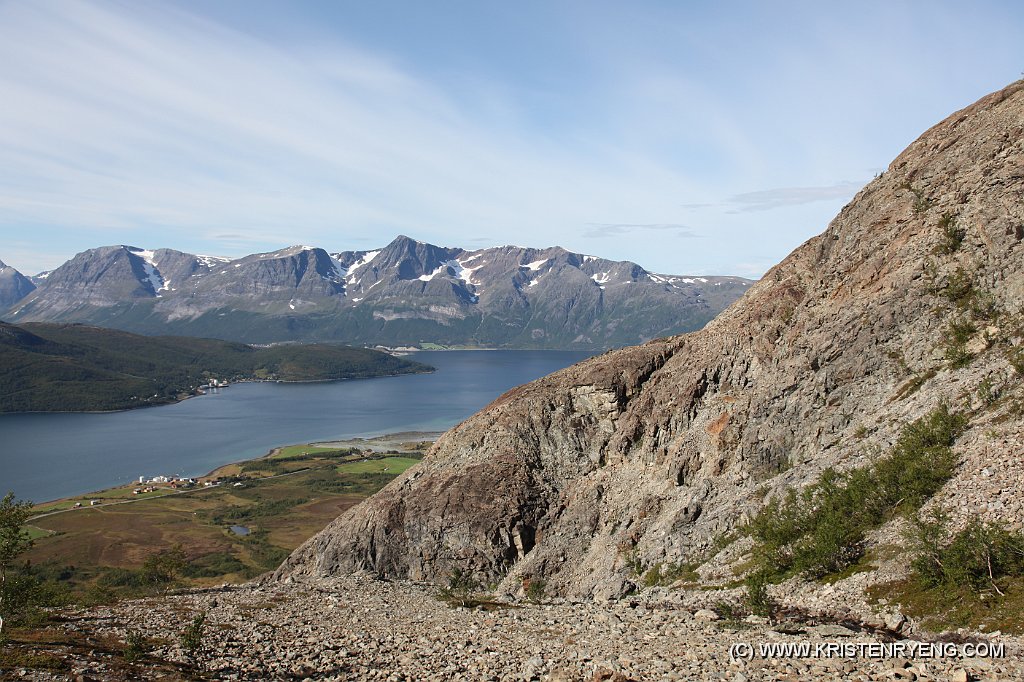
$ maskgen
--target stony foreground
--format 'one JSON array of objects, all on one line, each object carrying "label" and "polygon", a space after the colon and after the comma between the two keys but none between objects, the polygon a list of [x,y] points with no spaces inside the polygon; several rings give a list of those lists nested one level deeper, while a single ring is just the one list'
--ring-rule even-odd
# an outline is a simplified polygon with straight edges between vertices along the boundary
[{"label": "stony foreground", "polygon": [[[1021,639],[996,636],[981,643],[1005,646],[1004,657],[866,657],[787,657],[732,660],[729,649],[750,643],[754,648],[773,643],[827,642],[853,646],[883,640],[834,624],[770,626],[762,622],[728,621],[711,611],[684,604],[685,594],[608,603],[523,604],[493,610],[454,608],[437,599],[436,587],[347,577],[306,582],[256,584],[176,595],[72,612],[62,627],[109,642],[125,641],[130,631],[140,632],[156,647],[130,668],[99,651],[69,653],[71,675],[14,669],[15,678],[85,680],[202,678],[231,680],[302,679],[323,680],[709,680],[1024,680]],[[178,636],[197,614],[207,614],[201,651],[193,660],[181,647]],[[174,662],[176,666],[156,665],[158,659]]]}]

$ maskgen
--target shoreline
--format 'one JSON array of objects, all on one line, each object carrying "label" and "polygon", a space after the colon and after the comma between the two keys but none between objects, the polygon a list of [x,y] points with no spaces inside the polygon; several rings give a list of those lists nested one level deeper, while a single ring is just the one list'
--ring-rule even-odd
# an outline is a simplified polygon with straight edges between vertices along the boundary
[{"label": "shoreline", "polygon": [[[328,441],[315,441],[307,443],[297,443],[275,446],[263,455],[237,460],[220,465],[205,474],[191,477],[200,480],[215,477],[220,470],[230,467],[271,458],[277,455],[285,448],[305,445],[318,448],[335,448],[354,447],[360,444],[370,445],[369,449],[373,449],[373,443],[378,442],[380,447],[386,447],[383,444],[436,441],[445,431],[406,431],[404,432],[392,432],[370,437],[352,437]],[[99,495],[115,490],[141,484],[135,483],[129,483],[121,485],[114,485],[94,491],[33,503],[33,507],[56,504]],[[172,494],[179,494],[210,489],[205,487],[198,487],[180,490],[168,489],[165,494],[129,500],[130,502],[154,499]],[[47,514],[95,508],[91,506],[83,506],[78,508],[73,507],[65,509],[45,511],[34,515],[29,520]],[[97,507],[107,506],[100,503]]]}]

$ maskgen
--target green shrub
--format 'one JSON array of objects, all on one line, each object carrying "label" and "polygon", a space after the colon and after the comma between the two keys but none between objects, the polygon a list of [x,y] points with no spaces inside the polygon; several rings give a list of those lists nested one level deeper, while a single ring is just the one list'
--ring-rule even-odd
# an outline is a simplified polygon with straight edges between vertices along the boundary
[{"label": "green shrub", "polygon": [[151,584],[143,574],[141,570],[135,570],[116,567],[105,567],[103,571],[96,581],[97,586],[104,589],[123,588],[141,589]]},{"label": "green shrub", "polygon": [[480,585],[469,573],[455,567],[449,575],[448,585],[440,590],[438,598],[452,606],[467,607],[473,606],[479,602],[475,595]]},{"label": "green shrub", "polygon": [[141,633],[135,630],[129,630],[126,635],[125,640],[125,644],[123,652],[125,660],[131,662],[135,661],[141,658],[151,650],[151,644]]},{"label": "green shrub", "polygon": [[746,589],[745,604],[752,614],[768,618],[773,618],[779,607],[777,603],[769,594],[767,588],[770,583],[771,576],[768,571],[761,569],[748,575],[744,582]]},{"label": "green shrub", "polygon": [[926,587],[944,586],[965,587],[977,593],[994,592],[1001,596],[1003,591],[999,583],[1002,578],[1024,576],[1024,536],[1009,531],[1001,524],[987,524],[972,518],[963,529],[953,535],[948,530],[948,514],[940,508],[923,519],[914,520],[909,534],[917,553],[912,563],[914,574]]},{"label": "green shrub", "polygon": [[183,574],[190,578],[205,578],[218,577],[238,573],[245,573],[247,566],[229,552],[213,552],[190,562],[185,568]]},{"label": "green shrub", "polygon": [[699,578],[694,565],[682,563],[674,563],[658,562],[643,573],[642,581],[645,587],[663,586],[672,584],[678,580],[686,580],[690,582],[697,582]]},{"label": "green shrub", "polygon": [[991,377],[987,377],[979,383],[976,393],[985,406],[991,406],[999,399],[1001,392],[999,388],[995,384]]},{"label": "green shrub", "polygon": [[531,578],[526,581],[525,592],[527,599],[533,603],[538,604],[542,602],[545,596],[546,588],[546,581],[536,578]]},{"label": "green shrub", "polygon": [[977,327],[971,319],[954,319],[948,324],[946,333],[948,339],[957,344],[963,344],[970,340],[977,331]]},{"label": "green shrub", "polygon": [[0,637],[3,637],[3,625],[14,623],[28,614],[38,601],[38,583],[27,562],[22,563],[18,557],[33,546],[33,541],[25,530],[24,525],[31,514],[32,504],[27,501],[16,502],[13,493],[8,493],[0,502]]},{"label": "green shrub", "polygon": [[188,564],[185,553],[180,544],[168,549],[162,550],[147,557],[141,570],[141,577],[144,583],[157,587],[167,588],[182,574]]},{"label": "green shrub", "polygon": [[958,267],[948,279],[945,286],[939,289],[937,293],[951,303],[961,309],[967,308],[971,303],[975,293],[973,278],[963,267]]},{"label": "green shrub", "polygon": [[645,571],[644,564],[639,552],[634,549],[624,556],[626,565],[635,576],[642,576]]},{"label": "green shrub", "polygon": [[785,498],[771,500],[751,522],[748,530],[755,541],[754,553],[765,576],[780,578],[794,573],[820,579],[851,566],[863,556],[865,534],[898,514],[917,509],[952,476],[956,461],[951,446],[966,424],[966,417],[952,413],[944,404],[924,417],[904,427],[891,451],[872,465],[843,473],[828,468],[817,482],[798,492],[790,490]]},{"label": "green shrub", "polygon": [[1016,348],[1007,352],[1007,359],[1018,375],[1024,375],[1024,348]]},{"label": "green shrub", "polygon": [[948,255],[957,251],[960,247],[966,235],[966,230],[958,225],[954,215],[949,213],[944,213],[939,222],[939,226],[941,230],[940,241],[936,251],[941,254]]},{"label": "green shrub", "polygon": [[922,213],[928,210],[932,205],[932,200],[924,195],[923,189],[911,188],[912,193],[914,194],[913,211],[916,215]]},{"label": "green shrub", "polygon": [[975,291],[969,302],[969,310],[973,319],[979,320],[994,321],[998,319],[1003,313],[994,296],[989,291]]},{"label": "green shrub", "polygon": [[970,365],[975,356],[968,351],[965,344],[957,344],[953,343],[946,346],[944,357],[950,369],[961,369]]},{"label": "green shrub", "polygon": [[179,636],[179,641],[185,652],[194,657],[202,650],[206,616],[204,612],[195,616],[190,624],[184,628]]}]

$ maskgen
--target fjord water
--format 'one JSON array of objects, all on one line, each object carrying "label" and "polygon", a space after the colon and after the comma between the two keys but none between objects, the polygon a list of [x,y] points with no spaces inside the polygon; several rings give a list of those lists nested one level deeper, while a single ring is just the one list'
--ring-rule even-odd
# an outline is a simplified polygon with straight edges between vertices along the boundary
[{"label": "fjord water", "polygon": [[41,501],[85,493],[155,475],[198,476],[226,463],[259,456],[278,445],[411,431],[441,431],[459,423],[508,389],[580,361],[591,353],[564,351],[437,351],[410,354],[410,358],[436,367],[435,373],[337,382],[307,383],[240,383],[220,391],[172,405],[106,414],[26,414],[0,415],[0,496],[12,490],[18,498]]}]

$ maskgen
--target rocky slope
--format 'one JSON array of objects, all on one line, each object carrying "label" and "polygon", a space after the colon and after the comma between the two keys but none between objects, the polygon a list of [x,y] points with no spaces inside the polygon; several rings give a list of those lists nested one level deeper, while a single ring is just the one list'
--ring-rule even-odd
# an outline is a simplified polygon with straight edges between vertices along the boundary
[{"label": "rocky slope", "polygon": [[[808,622],[771,627],[757,619],[729,624],[698,603],[681,602],[678,598],[622,601],[607,605],[562,601],[494,610],[449,608],[429,586],[340,577],[288,585],[282,583],[205,591],[67,612],[63,623],[39,637],[34,660],[54,660],[50,671],[9,668],[11,679],[56,680],[130,680],[205,679],[230,680],[328,680],[574,682],[704,681],[708,682],[856,680],[860,682],[975,680],[981,682],[1021,679],[1024,674],[1019,638],[1001,636],[983,640],[988,646],[1005,646],[1006,658],[935,656],[878,656],[842,657],[769,655],[730,659],[730,648],[738,644],[777,646],[836,644],[853,647],[892,640],[891,634],[870,632],[837,624]],[[198,613],[207,616],[202,648],[194,655],[183,650],[176,638]],[[153,651],[133,662],[125,662],[121,653],[132,635],[150,643]],[[920,642],[901,640],[902,646],[920,646]]]},{"label": "rocky slope", "polygon": [[5,319],[12,322],[41,321],[83,322],[141,333],[203,336],[257,343],[294,340],[333,340],[360,344],[415,345],[426,343],[498,347],[603,348],[640,342],[658,336],[697,329],[744,292],[751,281],[732,277],[658,276],[633,263],[611,261],[558,248],[534,249],[509,246],[471,251],[439,247],[400,236],[381,250],[331,253],[319,248],[300,246],[231,260],[162,249],[151,251],[124,245],[85,251],[41,279],[39,288],[11,303]]},{"label": "rocky slope", "polygon": [[0,309],[5,309],[22,299],[35,289],[35,285],[26,277],[14,268],[0,261]]},{"label": "rocky slope", "polygon": [[[1024,83],[1018,82],[947,118],[908,147],[835,218],[824,233],[802,245],[703,330],[605,354],[512,391],[441,438],[424,461],[299,548],[278,571],[278,576],[328,575],[364,570],[379,576],[443,581],[456,569],[498,586],[498,593],[521,594],[529,580],[544,580],[549,595],[615,597],[633,588],[637,566],[700,560],[714,554],[710,548],[777,492],[813,481],[824,467],[861,465],[893,442],[901,427],[944,401],[971,414],[971,424],[954,448],[963,463],[936,499],[960,513],[1024,522],[1018,486],[1024,440],[1021,345],[1024,340]],[[963,322],[967,338],[953,339],[953,321]],[[714,562],[699,569],[705,576],[715,572]]]}]

